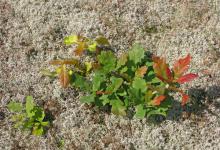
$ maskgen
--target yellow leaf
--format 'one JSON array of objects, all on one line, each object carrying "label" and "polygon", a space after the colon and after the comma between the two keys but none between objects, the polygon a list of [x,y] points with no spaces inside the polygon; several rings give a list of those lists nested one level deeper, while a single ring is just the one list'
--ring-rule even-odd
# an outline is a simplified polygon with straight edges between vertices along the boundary
[{"label": "yellow leaf", "polygon": [[92,52],[96,51],[97,45],[97,43],[96,42],[92,43],[92,44],[88,46],[88,50]]},{"label": "yellow leaf", "polygon": [[86,70],[86,72],[89,72],[92,68],[92,63],[90,62],[85,62]]},{"label": "yellow leaf", "polygon": [[76,35],[72,35],[64,38],[64,42],[66,45],[70,45],[75,43],[76,44],[79,40],[78,36]]}]

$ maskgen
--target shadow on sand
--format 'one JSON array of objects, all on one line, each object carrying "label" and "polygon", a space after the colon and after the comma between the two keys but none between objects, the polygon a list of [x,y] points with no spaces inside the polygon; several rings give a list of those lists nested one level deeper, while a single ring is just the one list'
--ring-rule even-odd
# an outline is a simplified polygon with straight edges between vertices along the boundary
[{"label": "shadow on sand", "polygon": [[188,118],[192,115],[196,117],[202,117],[205,111],[212,115],[218,117],[216,118],[220,118],[220,114],[217,114],[210,109],[209,106],[212,105],[215,109],[219,109],[220,107],[220,101],[217,101],[218,98],[220,98],[220,86],[214,85],[215,86],[208,87],[206,90],[201,88],[200,89],[196,88],[192,88],[188,90],[188,94],[191,98],[191,100],[186,106],[182,107],[180,103],[180,102],[175,101],[173,107],[169,113],[166,119],[169,120],[177,121],[181,119]]}]

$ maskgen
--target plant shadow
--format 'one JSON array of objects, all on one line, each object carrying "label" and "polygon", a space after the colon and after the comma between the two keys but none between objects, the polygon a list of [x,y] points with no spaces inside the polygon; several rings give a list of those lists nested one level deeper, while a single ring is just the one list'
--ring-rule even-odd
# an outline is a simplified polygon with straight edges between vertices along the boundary
[{"label": "plant shadow", "polygon": [[211,110],[209,106],[211,105],[215,110],[220,108],[220,102],[216,100],[216,99],[220,98],[220,86],[214,85],[215,86],[211,86],[206,89],[200,88],[192,88],[188,90],[188,94],[191,98],[191,101],[186,105],[182,107],[180,102],[176,101],[175,101],[173,106],[171,110],[170,110],[166,119],[168,120],[177,121],[184,119],[191,119],[193,115],[193,118],[202,118],[204,117],[204,113],[207,112],[212,115],[215,116],[220,119],[220,114],[218,114],[212,110]]}]

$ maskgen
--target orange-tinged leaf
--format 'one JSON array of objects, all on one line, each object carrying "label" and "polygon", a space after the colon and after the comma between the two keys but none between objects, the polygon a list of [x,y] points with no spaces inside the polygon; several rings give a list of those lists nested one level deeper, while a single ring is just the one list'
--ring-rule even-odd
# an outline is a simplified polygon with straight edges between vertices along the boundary
[{"label": "orange-tinged leaf", "polygon": [[191,74],[187,74],[182,76],[176,80],[178,83],[182,84],[186,82],[188,82],[198,77],[198,75],[197,74],[189,73]]},{"label": "orange-tinged leaf", "polygon": [[86,47],[86,46],[85,42],[79,42],[77,48],[75,50],[75,55],[81,56],[82,55],[84,50]]},{"label": "orange-tinged leaf", "polygon": [[63,64],[70,65],[75,65],[79,64],[79,60],[73,59],[69,59],[71,60],[63,60]]},{"label": "orange-tinged leaf", "polygon": [[70,60],[67,59],[65,60],[53,60],[49,62],[49,64],[54,65],[61,65],[65,64],[70,65],[75,65],[79,64],[79,61],[75,59],[68,59]]},{"label": "orange-tinged leaf", "polygon": [[62,87],[66,88],[69,84],[70,81],[68,71],[66,70],[66,66],[64,65],[62,65],[61,71],[59,76],[60,82],[62,86]]},{"label": "orange-tinged leaf", "polygon": [[147,71],[147,67],[145,66],[141,66],[143,67],[138,68],[135,73],[136,76],[139,77],[144,77],[144,75],[145,75]]},{"label": "orange-tinged leaf", "polygon": [[154,56],[153,59],[154,64],[153,65],[154,70],[156,75],[160,80],[168,82],[172,82],[171,81],[173,77],[172,76],[172,74],[167,63],[166,62],[165,58],[162,58]]},{"label": "orange-tinged leaf", "polygon": [[187,102],[189,98],[189,96],[183,93],[181,93],[182,95],[182,100],[181,105],[184,106]]},{"label": "orange-tinged leaf", "polygon": [[154,98],[152,103],[154,103],[152,104],[157,106],[160,105],[162,101],[164,101],[166,97],[163,95],[159,95],[161,96],[158,96]]},{"label": "orange-tinged leaf", "polygon": [[53,60],[49,62],[49,64],[54,65],[62,65],[63,64],[63,60]]},{"label": "orange-tinged leaf", "polygon": [[178,60],[174,63],[173,72],[174,70],[174,76],[177,78],[183,75],[185,71],[186,72],[188,70],[191,59],[191,57],[189,53],[186,57]]},{"label": "orange-tinged leaf", "polygon": [[103,95],[104,93],[104,95],[108,94],[112,94],[112,92],[110,91],[96,91],[96,94],[99,95]]}]

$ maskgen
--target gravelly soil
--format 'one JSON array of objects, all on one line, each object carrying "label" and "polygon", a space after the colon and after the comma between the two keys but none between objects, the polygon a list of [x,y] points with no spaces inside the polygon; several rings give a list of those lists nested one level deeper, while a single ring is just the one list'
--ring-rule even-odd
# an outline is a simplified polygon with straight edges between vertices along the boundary
[{"label": "gravelly soil", "polygon": [[[197,150],[220,149],[220,75],[220,0],[202,0],[198,1],[190,0],[139,0],[135,1],[129,0],[43,0],[39,1],[33,0],[0,0],[0,126],[0,149],[49,149],[58,149],[60,140],[64,141],[63,149],[132,149],[193,149]],[[156,54],[166,56],[171,63],[178,58],[190,52],[193,57],[191,71],[199,73],[200,78],[189,84],[185,85],[192,97],[192,104],[185,108],[181,108],[177,98],[177,103],[166,120],[159,124],[153,124],[145,120],[132,119],[119,117],[92,109],[88,108],[78,102],[80,93],[70,88],[66,90],[62,89],[56,80],[51,80],[40,73],[40,69],[49,68],[48,61],[57,57],[71,57],[72,49],[64,46],[62,41],[65,36],[76,33],[91,37],[101,34],[105,35],[111,42],[117,53],[125,51],[135,42],[142,43],[146,49]],[[31,136],[27,133],[22,133],[12,128],[9,119],[9,112],[5,107],[10,100],[14,99],[23,102],[26,95],[33,95],[38,104],[42,104],[49,101],[54,108],[53,112],[56,116],[53,126],[44,137],[37,137]]]}]

